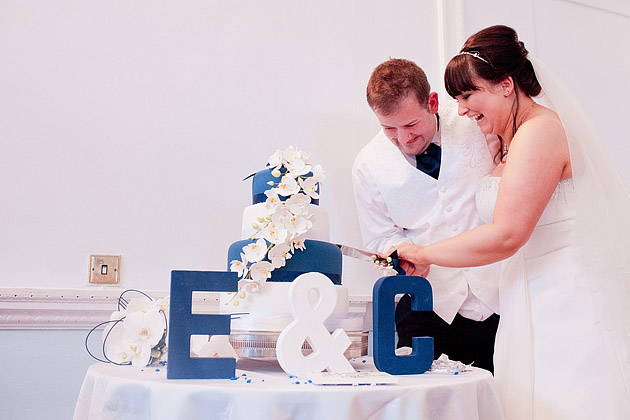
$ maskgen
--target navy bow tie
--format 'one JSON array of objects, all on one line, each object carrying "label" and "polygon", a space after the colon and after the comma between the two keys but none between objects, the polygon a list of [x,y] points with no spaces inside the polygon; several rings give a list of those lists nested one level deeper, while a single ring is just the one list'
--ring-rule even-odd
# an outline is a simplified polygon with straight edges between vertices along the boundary
[{"label": "navy bow tie", "polygon": [[422,154],[416,155],[417,167],[420,170],[436,179],[438,179],[440,169],[441,155],[441,147],[433,143],[431,143],[428,147]]}]

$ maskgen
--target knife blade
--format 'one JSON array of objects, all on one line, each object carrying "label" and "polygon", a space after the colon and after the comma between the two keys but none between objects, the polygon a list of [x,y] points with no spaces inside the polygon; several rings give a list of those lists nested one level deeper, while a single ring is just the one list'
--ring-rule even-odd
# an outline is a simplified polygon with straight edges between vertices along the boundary
[{"label": "knife blade", "polygon": [[[370,252],[346,245],[338,244],[334,244],[339,247],[343,255],[365,261],[377,264],[379,262],[384,263],[392,268],[400,274],[404,274],[403,270],[399,268],[399,262],[396,250],[385,258],[380,258],[377,254]],[[392,259],[388,262],[386,261],[390,258]]]},{"label": "knife blade", "polygon": [[350,246],[339,244],[335,244],[341,250],[342,254],[352,258],[354,258],[365,261],[374,262],[376,257],[375,253],[373,253],[356,248]]}]

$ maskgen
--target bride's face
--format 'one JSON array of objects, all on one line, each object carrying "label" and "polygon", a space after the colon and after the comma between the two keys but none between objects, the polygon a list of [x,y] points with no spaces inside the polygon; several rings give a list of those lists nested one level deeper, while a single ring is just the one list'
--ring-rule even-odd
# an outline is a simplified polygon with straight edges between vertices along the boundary
[{"label": "bride's face", "polygon": [[455,98],[458,103],[458,112],[460,116],[467,116],[476,122],[483,134],[497,134],[502,135],[508,125],[511,106],[511,101],[507,100],[509,97],[504,94],[505,91],[501,84],[490,84],[484,80],[479,78],[474,78],[473,81],[478,90],[467,91],[463,92]]}]

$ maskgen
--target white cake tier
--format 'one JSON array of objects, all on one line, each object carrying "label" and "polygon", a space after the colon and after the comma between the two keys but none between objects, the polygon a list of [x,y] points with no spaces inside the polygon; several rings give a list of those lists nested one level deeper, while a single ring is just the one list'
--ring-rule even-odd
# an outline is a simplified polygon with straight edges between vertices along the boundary
[{"label": "white cake tier", "polygon": [[[313,215],[310,219],[313,225],[312,229],[307,234],[307,238],[310,239],[329,242],[330,238],[330,227],[328,215],[326,210],[317,205],[309,204],[309,210]],[[258,223],[260,217],[265,218],[269,213],[264,202],[247,206],[243,212],[242,223],[242,233],[241,239],[247,239],[257,233],[257,229],[253,228],[253,224]]]},{"label": "white cake tier", "polygon": [[[225,314],[233,314],[231,325],[232,331],[281,331],[294,320],[289,307],[288,294],[291,282],[265,282],[260,293],[248,293],[245,299],[240,299],[238,306],[234,306],[232,299],[235,295],[226,293],[220,293],[220,313]],[[349,317],[348,296],[348,289],[344,286],[334,285],[337,295],[337,302],[334,311],[324,323],[330,332],[340,327],[347,331],[361,331],[363,327],[363,318]],[[315,293],[308,298],[314,305],[318,297]]]}]

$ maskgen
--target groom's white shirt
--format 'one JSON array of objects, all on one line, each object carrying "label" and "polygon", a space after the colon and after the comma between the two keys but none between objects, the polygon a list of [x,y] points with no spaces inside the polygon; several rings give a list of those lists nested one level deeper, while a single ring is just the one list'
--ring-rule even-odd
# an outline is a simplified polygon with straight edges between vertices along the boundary
[{"label": "groom's white shirt", "polygon": [[[439,131],[433,141],[441,145],[442,153],[439,179],[435,179],[419,170],[410,162],[416,159],[405,156],[385,135],[382,130],[360,151],[355,160],[352,171],[355,198],[364,247],[373,252],[384,252],[401,242],[410,242],[417,245],[426,245],[459,234],[483,223],[476,210],[475,197],[478,180],[491,172],[494,165],[485,137],[474,122],[467,118],[457,116],[457,104],[453,101],[439,108]],[[498,311],[498,263],[487,266],[461,269],[432,266],[427,279],[432,284],[434,311],[447,322],[451,323],[457,312],[470,319],[483,320]]]}]

